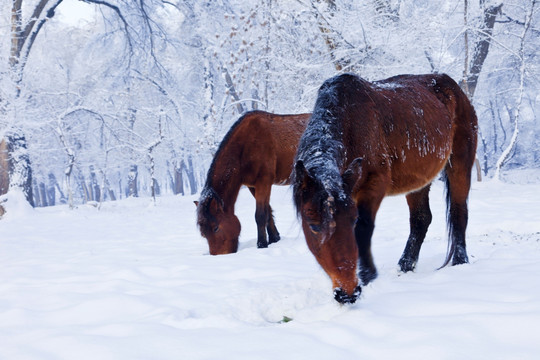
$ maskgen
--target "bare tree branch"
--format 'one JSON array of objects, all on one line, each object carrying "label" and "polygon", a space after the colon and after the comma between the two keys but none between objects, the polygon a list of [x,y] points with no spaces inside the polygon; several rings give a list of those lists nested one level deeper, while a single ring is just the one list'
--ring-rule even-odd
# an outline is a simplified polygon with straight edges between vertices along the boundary
[{"label": "bare tree branch", "polygon": [[80,0],[86,3],[91,3],[99,5],[102,5],[109,8],[114,11],[122,23],[127,36],[127,39],[130,50],[131,54],[133,50],[133,45],[131,39],[130,35],[129,37],[130,31],[130,26],[119,7],[108,2],[100,0]]}]

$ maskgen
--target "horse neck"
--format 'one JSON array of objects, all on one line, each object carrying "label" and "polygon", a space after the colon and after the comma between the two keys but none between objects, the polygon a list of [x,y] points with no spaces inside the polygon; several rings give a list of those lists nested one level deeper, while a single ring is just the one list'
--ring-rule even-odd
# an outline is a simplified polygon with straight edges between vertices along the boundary
[{"label": "horse neck", "polygon": [[[225,211],[234,211],[234,207],[241,185],[239,170],[239,164],[234,164],[234,161],[229,160],[226,164],[220,164],[217,162],[212,175],[208,180],[207,187],[211,187],[215,192],[223,201]],[[234,159],[239,157],[228,157]]]}]

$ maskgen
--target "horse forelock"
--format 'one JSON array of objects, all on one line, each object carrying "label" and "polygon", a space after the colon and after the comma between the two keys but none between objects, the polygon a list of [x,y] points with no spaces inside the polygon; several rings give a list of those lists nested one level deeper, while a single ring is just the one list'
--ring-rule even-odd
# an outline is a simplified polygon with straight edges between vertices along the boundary
[{"label": "horse forelock", "polygon": [[299,216],[303,215],[300,212],[303,204],[309,202],[310,204],[310,209],[316,213],[320,219],[321,232],[327,235],[322,237],[321,242],[333,234],[336,224],[337,217],[340,216],[340,211],[348,208],[354,205],[351,196],[341,189],[335,186],[328,187],[319,182],[312,191],[309,199],[305,199],[305,203],[301,200],[301,202],[297,209],[299,212]]},{"label": "horse forelock", "polygon": [[335,207],[344,205],[350,203],[350,195],[347,195],[339,169],[336,163],[332,159],[320,157],[307,160],[305,164],[306,172],[306,176],[310,176],[310,181],[305,184],[303,179],[293,176],[293,192],[295,207],[296,205],[297,215],[301,216],[301,210],[304,203],[310,202],[315,211],[320,215],[323,224],[329,224],[333,219],[333,214]]},{"label": "horse forelock", "polygon": [[200,228],[201,227],[208,223],[216,220],[215,216],[214,216],[210,210],[210,206],[212,201],[216,201],[220,206],[223,206],[223,201],[221,198],[213,188],[206,185],[201,194],[197,208],[197,222]]}]

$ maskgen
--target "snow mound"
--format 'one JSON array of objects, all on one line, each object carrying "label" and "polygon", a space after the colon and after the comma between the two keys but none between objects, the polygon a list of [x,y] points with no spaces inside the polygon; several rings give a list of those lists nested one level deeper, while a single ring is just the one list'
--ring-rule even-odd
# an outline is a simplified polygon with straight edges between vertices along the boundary
[{"label": "snow mound", "polygon": [[24,194],[21,190],[16,189],[10,190],[7,194],[0,196],[0,205],[4,210],[5,213],[2,216],[3,221],[10,219],[19,218],[25,218],[30,217],[33,212],[33,208],[28,202]]}]

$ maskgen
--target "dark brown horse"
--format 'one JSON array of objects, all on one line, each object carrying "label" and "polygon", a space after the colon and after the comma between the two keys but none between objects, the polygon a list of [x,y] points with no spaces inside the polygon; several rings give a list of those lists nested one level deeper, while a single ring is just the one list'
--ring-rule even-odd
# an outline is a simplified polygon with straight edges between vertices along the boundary
[{"label": "dark brown horse", "polygon": [[264,248],[280,239],[279,233],[275,225],[269,203],[272,184],[288,185],[298,143],[308,121],[310,114],[289,115],[278,115],[260,111],[253,111],[245,114],[233,125],[222,141],[209,170],[206,182],[197,205],[197,222],[202,236],[208,240],[210,254],[215,255],[233,253],[238,250],[238,239],[241,227],[238,219],[234,213],[235,203],[241,186],[246,185],[256,199],[256,210],[255,217],[258,232],[257,243],[258,248]]},{"label": "dark brown horse", "polygon": [[474,161],[477,142],[477,119],[472,105],[456,83],[446,75],[403,75],[371,83],[349,73],[328,79],[320,88],[313,115],[300,141],[293,175],[293,191],[295,204],[302,221],[302,227],[309,248],[333,282],[335,299],[342,303],[354,303],[361,291],[357,274],[359,262],[359,276],[364,284],[376,278],[377,274],[371,252],[371,241],[376,213],[384,196],[406,193],[410,212],[410,234],[399,264],[403,272],[412,271],[418,259],[420,249],[432,217],[428,196],[431,182],[443,169],[447,195],[447,217],[449,233],[449,250],[443,266],[467,263],[465,234],[468,218],[467,200],[470,187],[471,169]]}]

